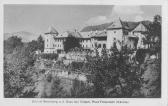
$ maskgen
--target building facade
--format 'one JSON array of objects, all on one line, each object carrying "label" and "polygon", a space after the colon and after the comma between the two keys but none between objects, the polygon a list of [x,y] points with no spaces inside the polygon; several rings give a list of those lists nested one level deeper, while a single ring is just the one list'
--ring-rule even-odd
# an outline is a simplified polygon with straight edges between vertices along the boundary
[{"label": "building facade", "polygon": [[[53,27],[49,27],[48,32],[44,34],[45,38],[45,44],[44,53],[60,53],[64,52],[64,42],[66,41],[67,37],[72,36],[79,39],[79,43],[80,43],[82,48],[85,49],[95,50],[96,48],[100,49],[104,48],[109,49],[114,46],[116,46],[118,50],[121,50],[122,46],[127,46],[127,47],[132,49],[143,48],[147,48],[146,43],[145,45],[144,41],[148,35],[148,31],[147,22],[143,21],[144,22],[124,22],[119,19],[115,21],[110,23],[94,26],[88,26],[82,29],[80,32],[76,30],[74,31],[67,31],[63,33],[59,34],[57,30]],[[132,41],[136,42],[134,43],[128,43]]]}]

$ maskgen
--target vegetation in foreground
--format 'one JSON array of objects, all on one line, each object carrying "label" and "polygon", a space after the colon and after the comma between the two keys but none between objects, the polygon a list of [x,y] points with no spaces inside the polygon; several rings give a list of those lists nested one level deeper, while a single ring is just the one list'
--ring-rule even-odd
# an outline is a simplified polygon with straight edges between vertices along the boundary
[{"label": "vegetation in foreground", "polygon": [[[76,98],[113,98],[113,97],[117,98],[152,97],[161,97],[161,58],[160,54],[161,51],[160,42],[152,43],[152,48],[149,50],[159,54],[159,58],[155,59],[151,59],[142,63],[138,65],[134,64],[129,64],[127,61],[127,56],[128,52],[123,49],[120,53],[115,47],[111,49],[111,53],[109,57],[104,49],[102,52],[102,56],[87,57],[87,63],[73,63],[68,66],[64,66],[62,62],[54,63],[60,68],[71,71],[79,70],[85,73],[90,73],[90,76],[88,76],[88,80],[93,83],[93,86],[89,86],[86,84],[76,79],[72,81],[71,87],[67,84],[68,85],[64,85],[62,79],[59,78],[50,73],[44,74],[47,70],[41,70],[37,64],[35,52],[37,50],[43,50],[44,42],[41,36],[35,41],[27,43],[23,43],[20,38],[14,36],[4,41],[4,97],[9,98],[32,98],[36,97],[45,98],[62,98],[66,97],[71,98],[71,97]],[[151,34],[154,36],[159,36],[161,39],[161,32],[159,33],[158,22],[155,20],[151,27]],[[44,58],[57,58],[57,55],[50,56],[44,55],[43,59]],[[70,89],[66,90],[63,88],[68,88]]]}]

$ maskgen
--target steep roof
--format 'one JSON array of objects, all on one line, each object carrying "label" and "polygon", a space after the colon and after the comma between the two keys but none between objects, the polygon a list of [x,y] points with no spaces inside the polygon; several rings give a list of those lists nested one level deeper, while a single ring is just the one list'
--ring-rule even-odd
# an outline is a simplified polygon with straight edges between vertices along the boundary
[{"label": "steep roof", "polygon": [[58,35],[59,36],[55,36],[55,38],[65,38],[71,36],[78,38],[82,38],[82,36],[79,32],[71,31],[67,31],[63,33]]},{"label": "steep roof", "polygon": [[151,22],[149,21],[134,22],[128,21],[121,21],[119,18],[118,21],[117,19],[115,23],[115,21],[113,22],[103,24],[99,25],[91,26],[87,26],[82,29],[81,32],[85,32],[96,31],[97,30],[98,31],[102,31],[108,28],[118,28],[116,27],[121,28],[122,28],[126,30],[131,31],[135,28],[137,28],[135,27],[141,23],[148,29],[149,29],[149,26]]},{"label": "steep roof", "polygon": [[103,30],[108,28],[106,27],[108,27],[114,22],[110,22],[110,23],[101,24],[101,25],[87,26],[85,27],[80,31],[83,32],[96,31],[96,30],[99,31],[103,31]]},{"label": "steep roof", "polygon": [[139,23],[133,30],[133,31],[137,31],[137,32],[141,31],[142,32],[146,32],[147,30],[147,28],[141,23]]},{"label": "steep roof", "polygon": [[124,29],[125,29],[129,31],[133,30],[139,23],[140,22],[132,22],[126,21],[122,21],[123,30]]},{"label": "steep roof", "polygon": [[49,26],[48,30],[46,34],[58,34],[58,32],[53,26]]},{"label": "steep roof", "polygon": [[120,19],[118,19],[114,21],[113,24],[112,24],[106,29],[111,29],[122,28],[123,27],[122,23]]},{"label": "steep roof", "polygon": [[127,31],[132,31],[133,30],[140,24],[145,25],[143,26],[147,29],[145,30],[149,30],[150,24],[153,22],[149,21],[144,21],[136,22],[122,21],[123,28],[129,30]]},{"label": "steep roof", "polygon": [[107,32],[105,31],[103,31],[99,33],[94,35],[94,36],[91,37],[107,37]]},{"label": "steep roof", "polygon": [[78,38],[82,38],[82,35],[77,31],[68,31],[70,37],[71,36]]}]

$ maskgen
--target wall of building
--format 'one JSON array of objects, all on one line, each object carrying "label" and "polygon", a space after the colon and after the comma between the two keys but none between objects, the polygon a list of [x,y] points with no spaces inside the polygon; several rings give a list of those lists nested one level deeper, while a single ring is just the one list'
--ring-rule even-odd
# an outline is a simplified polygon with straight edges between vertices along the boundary
[{"label": "wall of building", "polygon": [[55,35],[50,34],[46,34],[44,35],[45,39],[45,40],[44,44],[45,42],[44,53],[54,53],[54,45],[53,47],[54,41],[55,43],[53,36]]},{"label": "wall of building", "polygon": [[148,47],[147,44],[144,43],[144,39],[146,39],[146,35],[141,33],[142,32],[134,32],[134,35],[138,37],[139,38],[137,46],[137,48],[141,48],[146,49]]},{"label": "wall of building", "polygon": [[[107,49],[111,49],[109,48],[113,47],[114,42],[114,38],[117,42],[118,41],[122,42],[123,32],[123,30],[121,29],[110,29],[112,30],[107,30],[107,44],[106,42]],[[120,49],[119,45],[118,48],[119,49]],[[117,45],[118,45],[118,44],[117,43]]]},{"label": "wall of building", "polygon": [[64,50],[64,46],[63,42],[65,41],[65,38],[57,38],[59,39],[55,39],[54,44],[55,45],[53,45],[55,49],[53,49],[57,52],[59,50]]},{"label": "wall of building", "polygon": [[80,41],[81,46],[85,49],[91,49],[92,47],[91,43],[92,45],[91,40],[92,39],[84,39]]}]

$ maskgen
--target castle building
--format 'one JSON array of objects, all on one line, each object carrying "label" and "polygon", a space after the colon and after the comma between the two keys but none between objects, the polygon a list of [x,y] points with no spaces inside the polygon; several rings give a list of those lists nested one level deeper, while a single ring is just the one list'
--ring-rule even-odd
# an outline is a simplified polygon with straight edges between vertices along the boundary
[{"label": "castle building", "polygon": [[85,49],[95,50],[96,48],[100,49],[104,48],[109,49],[115,45],[119,51],[120,49],[121,51],[122,46],[126,46],[131,49],[143,48],[147,48],[147,46],[144,42],[144,41],[148,35],[148,27],[150,22],[149,21],[135,22],[128,22],[122,21],[119,19],[115,21],[110,23],[106,23],[101,25],[89,26],[83,28],[80,32],[76,30],[74,31],[67,31],[63,33],[58,33],[58,31],[53,27],[49,27],[48,31],[49,32],[45,33],[45,42],[44,53],[60,53],[64,52],[64,41],[66,41],[67,37],[72,36],[79,39],[80,43],[82,48]]}]

